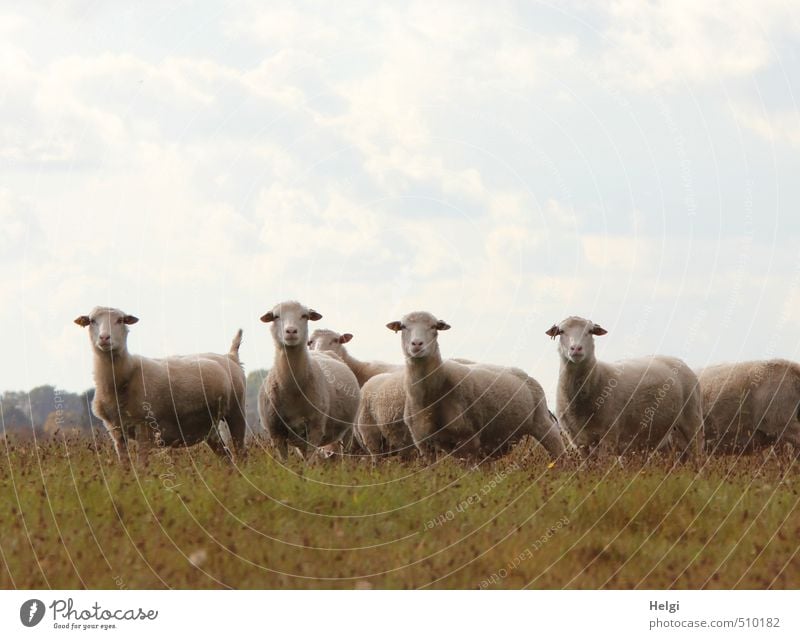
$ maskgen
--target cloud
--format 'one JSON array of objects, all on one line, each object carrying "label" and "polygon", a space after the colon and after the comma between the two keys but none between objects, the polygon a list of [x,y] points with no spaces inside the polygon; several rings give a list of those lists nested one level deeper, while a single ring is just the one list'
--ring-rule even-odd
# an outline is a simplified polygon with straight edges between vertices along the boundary
[{"label": "cloud", "polygon": [[651,262],[653,255],[650,241],[641,237],[602,235],[586,235],[581,238],[581,243],[585,257],[590,265],[604,269],[620,269],[626,271],[637,269],[638,275],[643,275],[646,267]]},{"label": "cloud", "polygon": [[10,262],[23,256],[38,244],[41,231],[28,204],[13,194],[8,188],[0,187],[0,228],[4,229],[0,237],[0,262]]},{"label": "cloud", "polygon": [[791,5],[777,0],[765,2],[752,0],[733,4],[717,0],[699,3],[686,0],[667,2],[642,2],[635,0],[619,0],[609,4],[601,19],[604,24],[599,62],[600,74],[616,85],[641,90],[659,88],[673,91],[682,86],[715,83],[729,78],[746,77],[774,63],[776,42],[783,33],[796,34],[800,25]]},{"label": "cloud", "polygon": [[800,147],[800,115],[795,111],[769,112],[742,105],[733,107],[734,116],[737,122],[760,137],[768,141],[772,144]]}]

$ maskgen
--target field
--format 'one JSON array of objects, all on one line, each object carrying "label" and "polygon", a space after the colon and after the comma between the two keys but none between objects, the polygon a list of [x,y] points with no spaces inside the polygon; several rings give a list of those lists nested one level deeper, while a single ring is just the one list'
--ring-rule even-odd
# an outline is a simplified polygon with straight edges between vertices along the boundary
[{"label": "field", "polygon": [[786,451],[715,459],[679,467],[666,459],[616,464],[612,458],[581,466],[571,460],[549,468],[546,457],[535,447],[520,446],[507,458],[475,469],[460,461],[444,460],[432,467],[389,461],[374,466],[363,459],[303,464],[298,458],[281,467],[257,441],[239,469],[221,462],[203,447],[158,453],[147,466],[128,472],[119,468],[109,444],[85,438],[56,438],[34,442],[7,438],[0,463],[0,587],[9,588],[603,588],[800,588],[800,521],[798,464]]}]

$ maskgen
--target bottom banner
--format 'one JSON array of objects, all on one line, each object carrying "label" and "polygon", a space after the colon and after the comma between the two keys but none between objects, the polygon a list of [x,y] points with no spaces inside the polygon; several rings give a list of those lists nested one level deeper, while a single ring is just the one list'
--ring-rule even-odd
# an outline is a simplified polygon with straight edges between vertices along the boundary
[{"label": "bottom banner", "polygon": [[162,637],[185,632],[215,633],[260,632],[269,635],[314,636],[357,638],[428,636],[441,632],[456,633],[458,637],[540,636],[582,632],[617,637],[667,636],[674,637],[719,637],[725,632],[738,632],[741,636],[764,637],[798,636],[796,592],[730,591],[358,591],[5,591],[0,592],[0,628],[4,636],[79,636],[140,637],[147,632]]}]

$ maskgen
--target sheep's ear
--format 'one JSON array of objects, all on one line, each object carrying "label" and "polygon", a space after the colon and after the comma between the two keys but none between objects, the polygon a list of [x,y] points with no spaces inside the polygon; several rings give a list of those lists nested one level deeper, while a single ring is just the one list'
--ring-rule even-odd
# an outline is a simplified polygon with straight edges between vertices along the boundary
[{"label": "sheep's ear", "polygon": [[402,323],[399,321],[393,321],[385,325],[387,328],[395,332],[395,333],[402,329]]},{"label": "sheep's ear", "polygon": [[340,336],[339,341],[340,344],[344,344],[347,343],[352,340],[353,336],[353,335],[349,333],[345,333]]},{"label": "sheep's ear", "polygon": [[322,318],[322,315],[316,311],[312,309],[309,309],[308,316],[309,314],[309,319],[312,321],[317,321]]},{"label": "sheep's ear", "polygon": [[451,326],[445,322],[441,320],[439,320],[436,325],[436,329],[440,331],[447,330],[451,328]]},{"label": "sheep's ear", "polygon": [[137,323],[140,319],[132,315],[125,315],[123,319],[123,322],[127,325],[131,325]]},{"label": "sheep's ear", "polygon": [[607,334],[608,331],[600,326],[601,325],[594,324],[592,330],[591,329],[591,334],[599,336]]},{"label": "sheep's ear", "polygon": [[89,325],[91,321],[90,317],[85,315],[83,315],[78,317],[73,321],[78,325],[84,327]]},{"label": "sheep's ear", "polygon": [[554,324],[551,328],[546,331],[546,334],[552,338],[554,340],[556,336],[560,334],[560,330],[558,326]]},{"label": "sheep's ear", "polygon": [[268,323],[274,321],[275,317],[273,312],[271,311],[270,311],[260,317],[260,320],[265,323]]}]

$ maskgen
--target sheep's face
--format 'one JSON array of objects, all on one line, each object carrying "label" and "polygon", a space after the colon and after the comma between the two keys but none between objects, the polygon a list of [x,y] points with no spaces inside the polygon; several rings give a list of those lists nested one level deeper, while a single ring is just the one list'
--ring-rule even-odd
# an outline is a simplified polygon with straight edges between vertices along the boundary
[{"label": "sheep's face", "polygon": [[262,322],[272,323],[271,331],[275,343],[285,347],[306,346],[308,339],[308,320],[315,321],[321,319],[322,315],[312,309],[308,308],[297,302],[289,301],[277,305],[270,311],[260,318]]},{"label": "sheep's face", "polygon": [[403,355],[409,359],[418,359],[426,357],[434,353],[438,347],[438,332],[451,328],[447,323],[426,312],[416,312],[404,316],[400,321],[389,322],[386,327],[395,332],[401,331]]},{"label": "sheep's face", "polygon": [[552,327],[545,333],[554,339],[559,338],[559,353],[564,360],[573,363],[580,363],[584,361],[591,361],[594,357],[594,336],[606,335],[607,331],[597,324],[579,317],[571,317]]},{"label": "sheep's face", "polygon": [[312,333],[307,345],[311,350],[322,351],[331,351],[342,357],[345,353],[344,345],[352,339],[353,335],[349,333],[340,334],[328,329],[317,329]]},{"label": "sheep's face", "polygon": [[89,315],[80,316],[74,320],[77,325],[89,327],[89,335],[91,343],[96,350],[103,352],[110,352],[124,350],[127,345],[128,326],[139,321],[137,317],[122,312],[118,309],[105,307],[95,307]]}]

